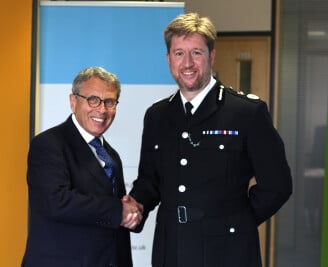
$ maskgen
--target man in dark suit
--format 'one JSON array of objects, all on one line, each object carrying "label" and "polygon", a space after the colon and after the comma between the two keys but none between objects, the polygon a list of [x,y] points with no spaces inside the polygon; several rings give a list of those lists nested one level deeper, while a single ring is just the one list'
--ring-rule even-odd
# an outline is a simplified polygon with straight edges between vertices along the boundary
[{"label": "man in dark suit", "polygon": [[[123,177],[122,164],[119,155],[104,139],[102,135],[110,126],[114,119],[120,93],[120,83],[116,76],[99,67],[91,67],[80,72],[73,81],[72,92],[69,97],[72,114],[65,122],[38,135],[31,142],[28,157],[28,168],[27,177],[29,196],[29,224],[27,244],[22,266],[27,267],[126,267],[132,266],[129,230],[124,227],[133,229],[141,220],[142,207],[135,202],[122,201],[121,198],[126,194]],[[99,147],[94,147],[93,140],[96,136],[98,141]],[[102,149],[102,155],[98,149]]]},{"label": "man in dark suit", "polygon": [[[265,103],[253,95],[244,96],[224,86],[212,77],[211,70],[215,56],[214,46],[217,32],[210,20],[193,13],[179,15],[167,27],[164,34],[167,48],[167,58],[171,73],[179,87],[177,93],[152,105],[146,112],[145,117],[138,177],[130,193],[133,198],[144,205],[144,220],[149,212],[159,204],[153,245],[152,266],[158,267],[261,267],[261,261],[258,232],[258,226],[277,212],[288,199],[292,191],[292,181],[289,167],[286,160],[283,142],[273,125]],[[257,183],[249,188],[249,182],[254,175]]]}]

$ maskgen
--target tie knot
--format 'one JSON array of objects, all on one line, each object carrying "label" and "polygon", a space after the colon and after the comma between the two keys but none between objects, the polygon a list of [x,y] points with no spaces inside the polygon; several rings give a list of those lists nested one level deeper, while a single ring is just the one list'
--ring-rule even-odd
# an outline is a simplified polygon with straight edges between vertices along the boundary
[{"label": "tie knot", "polygon": [[192,115],[191,111],[193,107],[193,106],[190,102],[186,102],[185,104],[186,114],[187,118],[190,118]]},{"label": "tie knot", "polygon": [[99,138],[97,137],[94,138],[94,139],[89,142],[89,144],[96,148],[102,147],[102,144]]}]

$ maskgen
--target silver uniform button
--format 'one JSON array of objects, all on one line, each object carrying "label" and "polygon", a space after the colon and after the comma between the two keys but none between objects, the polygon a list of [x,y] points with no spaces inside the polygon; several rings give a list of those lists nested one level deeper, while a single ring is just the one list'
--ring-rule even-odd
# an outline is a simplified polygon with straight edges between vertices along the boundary
[{"label": "silver uniform button", "polygon": [[183,132],[182,135],[183,140],[184,139],[188,138],[189,135],[188,132]]},{"label": "silver uniform button", "polygon": [[229,230],[230,233],[235,233],[235,228],[231,227]]},{"label": "silver uniform button", "polygon": [[186,166],[187,164],[187,159],[184,158],[180,160],[180,164],[183,166]]},{"label": "silver uniform button", "polygon": [[154,148],[156,151],[159,147],[157,143],[154,147]]},{"label": "silver uniform button", "polygon": [[219,144],[219,149],[222,150],[224,149],[224,145],[222,143],[220,146]]},{"label": "silver uniform button", "polygon": [[179,192],[185,192],[186,191],[186,187],[184,185],[180,185],[178,188]]}]

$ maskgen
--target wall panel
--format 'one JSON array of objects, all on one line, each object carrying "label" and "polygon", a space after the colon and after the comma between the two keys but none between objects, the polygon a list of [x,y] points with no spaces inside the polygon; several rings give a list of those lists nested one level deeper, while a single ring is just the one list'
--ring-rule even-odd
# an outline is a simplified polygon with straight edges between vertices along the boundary
[{"label": "wall panel", "polygon": [[27,225],[27,193],[25,173],[26,173],[26,156],[28,148],[29,116],[30,69],[31,33],[32,9],[32,0],[17,0],[15,1],[1,1],[0,16],[0,31],[1,35],[0,50],[0,55],[1,61],[0,65],[1,81],[1,104],[0,106],[2,118],[1,127],[1,142],[0,167],[1,171],[0,180],[1,184],[0,189],[0,210],[1,214],[0,223],[0,266],[11,267],[19,266],[21,261],[25,246]]}]

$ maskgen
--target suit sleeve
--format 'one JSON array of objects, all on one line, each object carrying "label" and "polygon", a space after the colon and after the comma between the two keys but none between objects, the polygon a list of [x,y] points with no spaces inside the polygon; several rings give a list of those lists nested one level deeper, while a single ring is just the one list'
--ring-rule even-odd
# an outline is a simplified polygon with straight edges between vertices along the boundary
[{"label": "suit sleeve", "polygon": [[[29,191],[29,196],[30,208],[36,210],[41,216],[45,216],[50,220],[65,223],[85,225],[92,225],[102,227],[117,228],[120,226],[122,213],[122,205],[120,199],[109,195],[104,192],[97,192],[95,182],[89,184],[85,176],[82,180],[82,175],[89,175],[79,170],[80,166],[71,167],[75,160],[76,154],[67,152],[68,148],[64,140],[58,138],[49,138],[49,135],[45,135],[41,134],[32,140],[30,147],[28,158],[28,171],[27,176]],[[82,186],[90,190],[82,190]]]},{"label": "suit sleeve", "polygon": [[274,127],[265,103],[261,101],[252,119],[248,129],[247,146],[248,151],[253,167],[255,173],[256,185],[252,186],[249,191],[249,199],[258,224],[260,224],[275,214],[288,199],[292,192],[292,180],[290,170],[286,158],[283,141]]}]

